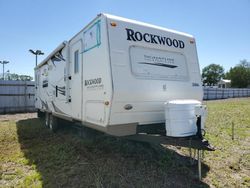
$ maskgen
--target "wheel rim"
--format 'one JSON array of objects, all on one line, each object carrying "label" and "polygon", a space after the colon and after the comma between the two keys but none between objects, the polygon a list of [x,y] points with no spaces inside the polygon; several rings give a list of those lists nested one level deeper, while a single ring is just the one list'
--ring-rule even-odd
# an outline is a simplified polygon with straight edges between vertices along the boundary
[{"label": "wheel rim", "polygon": [[49,125],[49,115],[50,114],[46,113],[46,117],[45,124],[47,128]]},{"label": "wheel rim", "polygon": [[49,123],[49,127],[52,131],[53,125],[53,118],[51,116]]}]

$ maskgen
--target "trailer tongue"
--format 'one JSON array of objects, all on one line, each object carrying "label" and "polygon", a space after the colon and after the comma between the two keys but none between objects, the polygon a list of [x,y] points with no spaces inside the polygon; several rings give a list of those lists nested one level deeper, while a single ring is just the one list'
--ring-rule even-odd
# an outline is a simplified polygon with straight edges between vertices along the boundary
[{"label": "trailer tongue", "polygon": [[[143,142],[148,142],[158,144],[162,144],[189,148],[190,158],[195,156],[196,155],[192,156],[192,152],[191,149],[197,150],[198,173],[199,180],[203,179],[202,178],[201,173],[201,151],[205,151],[203,150],[210,151],[215,151],[215,148],[205,139],[201,136],[197,136],[199,135],[184,138],[180,138],[170,137],[164,135],[156,134],[148,134],[142,133],[144,134],[138,133],[135,135],[134,135],[123,137],[130,140],[131,140]],[[197,153],[195,152],[194,152],[195,154]]]},{"label": "trailer tongue", "polygon": [[157,144],[162,144],[183,147],[189,148],[190,154],[190,158],[192,154],[191,149],[198,150],[197,155],[199,180],[201,180],[201,150],[214,151],[215,149],[207,140],[203,138],[205,133],[204,126],[204,121],[206,117],[206,106],[201,104],[201,102],[194,100],[173,100],[165,103],[165,116],[166,120],[165,124],[152,125],[138,126],[136,135],[126,136],[125,138],[132,140],[144,142],[149,142]]}]

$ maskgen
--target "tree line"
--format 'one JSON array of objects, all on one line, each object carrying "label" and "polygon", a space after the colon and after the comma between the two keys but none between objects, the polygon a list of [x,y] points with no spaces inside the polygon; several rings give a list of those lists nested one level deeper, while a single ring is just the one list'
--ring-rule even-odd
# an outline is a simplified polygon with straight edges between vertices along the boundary
[{"label": "tree line", "polygon": [[[4,78],[4,80],[12,80],[19,81],[17,80],[24,81],[29,81],[33,80],[33,77],[32,77],[28,75],[21,75],[14,73],[5,73]],[[2,75],[1,78],[2,79],[3,79]]]},{"label": "tree line", "polygon": [[250,62],[245,59],[243,60],[241,60],[240,63],[235,66],[230,68],[230,70],[225,73],[224,67],[218,64],[211,64],[207,66],[202,69],[202,77],[203,85],[211,86],[215,85],[222,79],[227,79],[231,80],[231,87],[238,88],[245,88],[250,86]]}]

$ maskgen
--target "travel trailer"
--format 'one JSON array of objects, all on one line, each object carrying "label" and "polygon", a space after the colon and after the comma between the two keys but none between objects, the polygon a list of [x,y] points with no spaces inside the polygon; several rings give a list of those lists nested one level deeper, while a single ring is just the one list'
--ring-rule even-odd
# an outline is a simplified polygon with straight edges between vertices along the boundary
[{"label": "travel trailer", "polygon": [[35,68],[36,90],[36,100],[35,105],[38,110],[38,115],[45,114],[45,124],[54,131],[58,124],[58,120],[63,119],[80,123],[85,126],[116,136],[136,135],[139,128],[149,125],[156,128],[160,124],[165,126],[165,135],[172,137],[186,137],[195,135],[204,129],[204,124],[206,108],[202,104],[203,92],[195,40],[192,35],[141,22],[106,14],[100,14],[71,39],[62,43]]}]

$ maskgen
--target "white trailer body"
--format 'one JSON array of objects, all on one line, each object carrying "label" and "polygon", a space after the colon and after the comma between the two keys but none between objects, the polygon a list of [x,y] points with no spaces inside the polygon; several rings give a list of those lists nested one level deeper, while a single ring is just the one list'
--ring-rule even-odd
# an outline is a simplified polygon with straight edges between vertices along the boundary
[{"label": "white trailer body", "polygon": [[36,88],[36,108],[40,110],[61,118],[78,121],[84,125],[110,134],[119,136],[136,134],[136,126],[150,124],[165,123],[164,108],[164,103],[171,100],[184,100],[188,99],[193,100],[202,101],[203,93],[195,41],[194,36],[179,32],[136,21],[105,14],[99,14],[96,18],[70,40],[61,44],[43,61],[35,68]]}]

